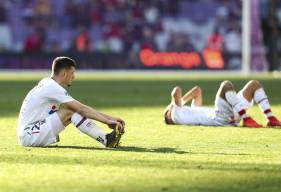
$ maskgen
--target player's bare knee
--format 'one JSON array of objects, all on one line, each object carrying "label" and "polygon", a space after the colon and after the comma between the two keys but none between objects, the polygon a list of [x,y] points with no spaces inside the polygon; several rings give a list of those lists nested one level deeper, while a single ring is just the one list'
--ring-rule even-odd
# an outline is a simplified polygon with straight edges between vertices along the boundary
[{"label": "player's bare knee", "polygon": [[221,84],[221,86],[224,92],[231,91],[229,90],[234,90],[234,87],[231,81],[227,80],[225,82],[224,80]]},{"label": "player's bare knee", "polygon": [[74,112],[72,110],[68,109],[64,108],[66,109],[63,109],[58,111],[58,115],[60,116],[63,121],[66,120],[70,119]]},{"label": "player's bare knee", "polygon": [[175,86],[173,90],[173,91],[177,92],[181,91],[181,88],[179,86]]},{"label": "player's bare knee", "polygon": [[224,86],[231,87],[229,86],[233,87],[233,85],[231,81],[227,80],[224,81],[220,84],[223,86]]},{"label": "player's bare knee", "polygon": [[66,109],[66,115],[67,119],[70,119],[71,117],[74,113],[72,110],[68,109]]},{"label": "player's bare knee", "polygon": [[234,87],[231,81],[225,80],[227,81],[223,81],[220,86],[218,93],[221,98],[225,99],[225,93],[229,91],[234,91]]},{"label": "player's bare knee", "polygon": [[255,88],[259,88],[262,87],[260,82],[257,80],[251,80],[250,79],[249,84]]}]

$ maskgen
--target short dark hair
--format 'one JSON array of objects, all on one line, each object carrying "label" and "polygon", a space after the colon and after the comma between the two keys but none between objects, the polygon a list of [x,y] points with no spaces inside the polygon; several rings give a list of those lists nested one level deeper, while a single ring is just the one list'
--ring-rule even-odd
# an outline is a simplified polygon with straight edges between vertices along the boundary
[{"label": "short dark hair", "polygon": [[76,62],[72,59],[71,58],[62,56],[63,57],[57,57],[53,60],[52,67],[52,73],[56,75],[58,75],[61,70],[64,69],[70,69],[72,67],[76,68]]}]

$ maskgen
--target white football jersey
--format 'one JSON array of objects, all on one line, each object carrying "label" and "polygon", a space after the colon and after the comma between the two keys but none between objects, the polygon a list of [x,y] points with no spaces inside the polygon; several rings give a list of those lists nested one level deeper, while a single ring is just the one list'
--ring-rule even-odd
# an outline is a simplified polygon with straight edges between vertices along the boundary
[{"label": "white football jersey", "polygon": [[40,81],[26,96],[22,104],[19,115],[18,122],[17,132],[19,136],[23,132],[22,130],[29,124],[41,120],[45,119],[46,117],[54,112],[59,109],[59,104],[69,102],[74,100],[63,87],[59,85],[56,81],[49,77],[50,78],[45,78]]},{"label": "white football jersey", "polygon": [[174,108],[172,112],[172,117],[173,121],[177,124],[197,125],[215,125],[217,124],[214,119],[215,119],[216,113],[214,108],[203,107],[199,107],[193,106],[195,107],[183,106],[181,107],[174,105]]}]

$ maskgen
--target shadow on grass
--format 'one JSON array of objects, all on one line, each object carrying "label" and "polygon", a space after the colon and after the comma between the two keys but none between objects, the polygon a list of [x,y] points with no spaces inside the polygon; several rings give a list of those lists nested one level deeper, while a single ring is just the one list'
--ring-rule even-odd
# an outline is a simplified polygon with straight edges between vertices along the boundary
[{"label": "shadow on grass", "polygon": [[89,150],[111,151],[116,151],[116,152],[120,151],[127,152],[131,152],[150,153],[162,153],[167,154],[171,153],[178,154],[182,154],[201,155],[223,155],[223,156],[227,155],[231,156],[235,155],[240,156],[247,156],[254,155],[256,154],[240,153],[225,153],[222,152],[220,153],[195,152],[178,150],[174,148],[167,147],[153,148],[148,148],[129,146],[123,146],[116,148],[100,148],[96,147],[76,146],[70,146],[64,145],[66,146],[60,145],[52,145],[54,146],[42,147],[45,148],[49,148],[68,149]]},{"label": "shadow on grass", "polygon": [[[279,163],[275,164],[262,163],[254,162],[256,163],[248,162],[232,162],[231,159],[232,157],[229,159],[211,161],[207,159],[204,159],[199,158],[195,160],[189,159],[179,159],[172,157],[160,157],[155,159],[155,155],[151,160],[150,156],[145,157],[141,156],[131,155],[133,156],[116,156],[113,154],[109,156],[98,155],[94,153],[77,155],[73,156],[66,153],[65,152],[63,156],[61,153],[56,153],[56,155],[40,154],[36,153],[27,153],[23,154],[4,154],[0,156],[0,163],[19,164],[25,165],[32,164],[32,165],[37,164],[64,165],[82,165],[98,167],[103,166],[130,167],[134,168],[138,167],[145,168],[143,167],[152,168],[168,169],[191,170],[203,170],[224,171],[228,172],[231,171],[238,171],[256,173],[261,172],[259,173],[265,174],[266,172],[272,174],[280,174],[281,168]],[[205,158],[209,156],[206,152]],[[246,159],[253,159],[251,156]],[[102,150],[108,150],[107,148]],[[54,146],[50,148],[54,148]]]},{"label": "shadow on grass", "polygon": [[148,148],[129,146],[123,146],[116,148],[101,148],[93,147],[75,146],[66,146],[52,145],[54,146],[49,146],[45,148],[56,148],[71,149],[88,150],[97,150],[112,151],[116,151],[133,152],[142,152],[159,153],[167,153],[184,154],[188,153],[190,152],[183,151],[179,151],[174,148],[165,147],[157,148]]}]

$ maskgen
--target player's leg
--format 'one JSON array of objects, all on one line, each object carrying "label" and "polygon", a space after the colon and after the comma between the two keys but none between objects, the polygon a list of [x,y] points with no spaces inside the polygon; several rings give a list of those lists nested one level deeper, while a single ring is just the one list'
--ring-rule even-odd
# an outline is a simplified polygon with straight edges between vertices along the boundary
[{"label": "player's leg", "polygon": [[241,90],[240,92],[239,90],[239,94],[243,93],[242,94],[243,96],[248,102],[251,102],[254,97],[254,95],[256,91],[257,90],[261,88],[261,84],[257,81],[256,80],[252,80],[248,82]]},{"label": "player's leg", "polygon": [[72,116],[74,112],[72,110],[65,108],[63,109],[61,109],[57,111],[56,112],[60,119],[62,123],[65,127],[69,125],[71,122],[71,116]]},{"label": "player's leg", "polygon": [[241,91],[241,93],[246,100],[250,102],[252,101],[252,99],[258,104],[260,109],[265,115],[267,119],[267,126],[281,126],[281,122],[274,116],[271,110],[271,109],[268,98],[260,82],[256,80],[251,80],[245,85]]},{"label": "player's leg", "polygon": [[216,98],[220,97],[221,98],[225,100],[230,104],[234,111],[238,113],[239,115],[243,120],[243,126],[250,127],[262,127],[250,117],[247,115],[245,106],[242,105],[238,98],[233,85],[230,81],[225,81],[223,82],[222,82],[219,89],[218,90]]},{"label": "player's leg", "polygon": [[105,145],[106,145],[106,134],[102,128],[101,128],[97,125],[91,120],[86,118],[86,117],[81,116],[80,114],[75,112],[71,117],[71,122],[83,133],[95,139]]},{"label": "player's leg", "polygon": [[225,80],[227,81],[224,81],[221,83],[216,95],[216,97],[218,97],[222,98],[227,101],[226,94],[228,92],[233,92],[235,93],[234,87],[231,81]]},{"label": "player's leg", "polygon": [[24,133],[23,137],[20,138],[20,143],[24,146],[40,147],[49,145],[55,143],[59,141],[59,134],[65,127],[57,113],[53,113],[45,118],[45,119],[37,121],[28,125],[28,126],[24,128]]},{"label": "player's leg", "polygon": [[60,118],[61,122],[65,126],[69,125],[71,122],[83,133],[95,139],[104,145],[108,147],[116,147],[119,143],[120,137],[121,139],[121,134],[117,133],[115,129],[110,133],[106,134],[102,128],[97,125],[91,120],[81,116],[79,113],[74,112],[68,108],[64,108],[56,112]]}]

